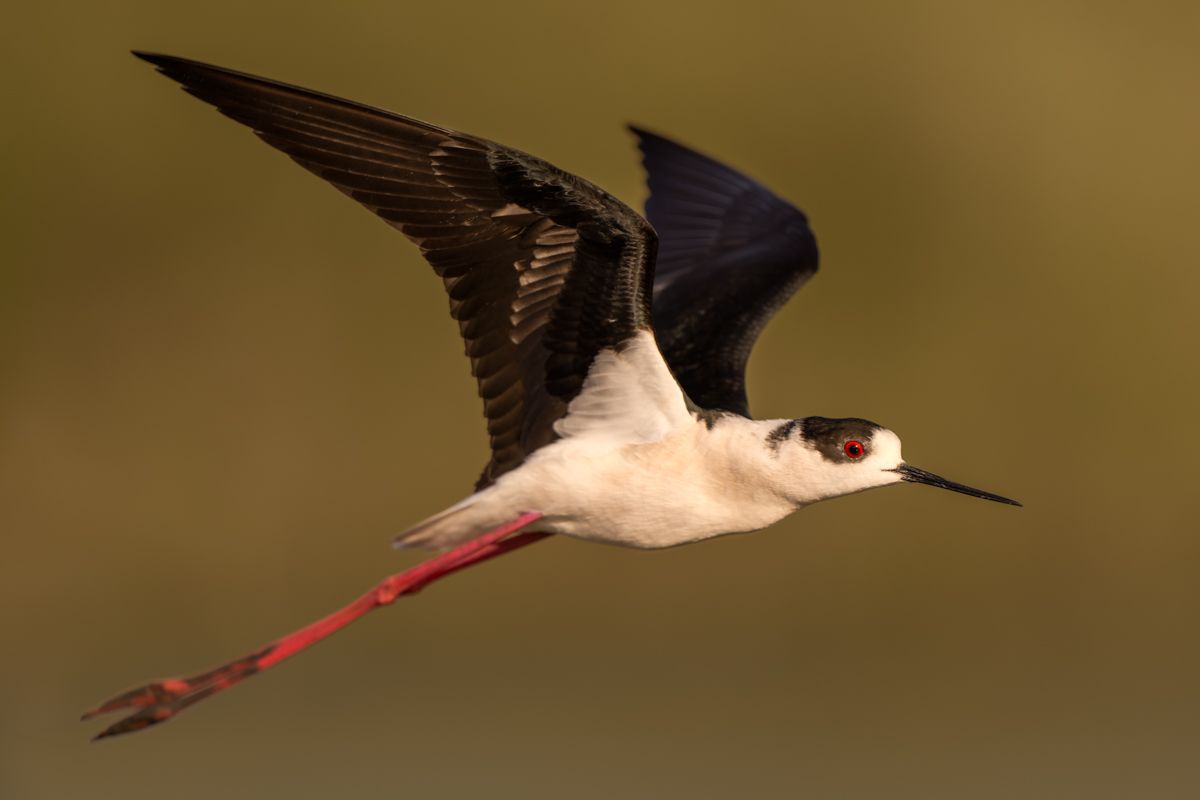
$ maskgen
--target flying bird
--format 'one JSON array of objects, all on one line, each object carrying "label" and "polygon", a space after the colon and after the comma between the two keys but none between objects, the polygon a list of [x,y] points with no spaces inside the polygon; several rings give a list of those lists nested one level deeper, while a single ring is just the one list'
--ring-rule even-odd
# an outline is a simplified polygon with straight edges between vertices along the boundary
[{"label": "flying bird", "polygon": [[653,133],[633,127],[650,185],[645,218],[595,185],[524,152],[485,139],[321,93],[177,57],[134,52],[183,87],[373,212],[416,244],[445,287],[483,403],[492,454],[468,497],[398,534],[396,545],[444,551],[413,568],[389,577],[351,604],[228,665],[189,677],[163,680],[118,696],[83,717],[129,708],[133,713],[104,730],[97,738],[143,729],[282,661],[372,610],[457,571],[556,534],[639,548],[661,548],[763,528],[814,502],[901,482],[922,483],[1015,506],[1018,502],[953,482],[905,463],[896,433],[860,418],[752,419],[746,398],[745,371],[750,350],[767,321],[818,268],[818,248],[805,214],[755,181],[711,158]]}]

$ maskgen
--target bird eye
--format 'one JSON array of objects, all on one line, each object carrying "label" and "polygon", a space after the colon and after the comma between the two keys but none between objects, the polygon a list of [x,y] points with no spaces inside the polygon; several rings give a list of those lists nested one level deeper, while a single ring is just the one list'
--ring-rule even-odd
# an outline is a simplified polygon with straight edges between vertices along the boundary
[{"label": "bird eye", "polygon": [[850,440],[844,443],[843,450],[846,456],[851,459],[859,459],[864,455],[865,449],[861,442],[854,440]]}]

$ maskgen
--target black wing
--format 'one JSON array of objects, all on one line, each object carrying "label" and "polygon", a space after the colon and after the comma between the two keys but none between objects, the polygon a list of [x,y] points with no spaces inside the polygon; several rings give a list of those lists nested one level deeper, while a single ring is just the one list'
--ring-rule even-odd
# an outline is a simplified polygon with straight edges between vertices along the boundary
[{"label": "black wing", "polygon": [[493,142],[331,96],[184,59],[160,55],[135,53],[227,116],[252,128],[262,139],[380,216],[415,242],[444,283],[485,408],[493,456],[479,479],[482,487],[521,463],[527,455],[555,438],[553,424],[580,389],[591,361],[599,351],[619,345],[638,331],[650,329],[651,278],[656,242],[653,232],[641,216],[595,186],[534,157]]},{"label": "black wing", "polygon": [[691,400],[701,407],[749,416],[745,387],[745,369],[752,346],[768,320],[818,268],[818,249],[805,214],[752,179],[712,159],[658,135],[630,126],[638,139],[648,177],[647,217],[660,237],[654,285],[653,320],[659,346],[669,366]]}]

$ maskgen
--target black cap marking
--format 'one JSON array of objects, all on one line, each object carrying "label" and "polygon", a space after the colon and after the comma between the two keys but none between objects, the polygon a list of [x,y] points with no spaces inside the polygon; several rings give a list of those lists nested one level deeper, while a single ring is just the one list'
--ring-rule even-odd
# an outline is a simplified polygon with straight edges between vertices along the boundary
[{"label": "black cap marking", "polygon": [[881,430],[882,426],[864,419],[856,418],[835,419],[813,416],[794,421],[800,425],[803,439],[806,445],[818,451],[825,460],[835,463],[851,463],[856,460],[846,456],[843,450],[844,443],[849,440],[856,440],[863,443],[865,454],[869,454],[871,441],[876,431]]}]

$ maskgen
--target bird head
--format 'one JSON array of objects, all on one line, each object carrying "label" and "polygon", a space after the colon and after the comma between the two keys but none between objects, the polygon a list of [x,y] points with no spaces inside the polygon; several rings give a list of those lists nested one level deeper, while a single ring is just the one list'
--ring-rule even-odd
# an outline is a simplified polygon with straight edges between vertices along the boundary
[{"label": "bird head", "polygon": [[794,484],[790,488],[797,503],[805,504],[900,482],[921,483],[993,501],[1020,506],[1019,502],[949,480],[906,463],[902,458],[900,438],[892,431],[868,420],[855,418],[833,419],[821,417],[808,417],[789,421],[773,430],[767,442],[777,448],[780,458],[786,460],[789,474],[793,476]]}]

